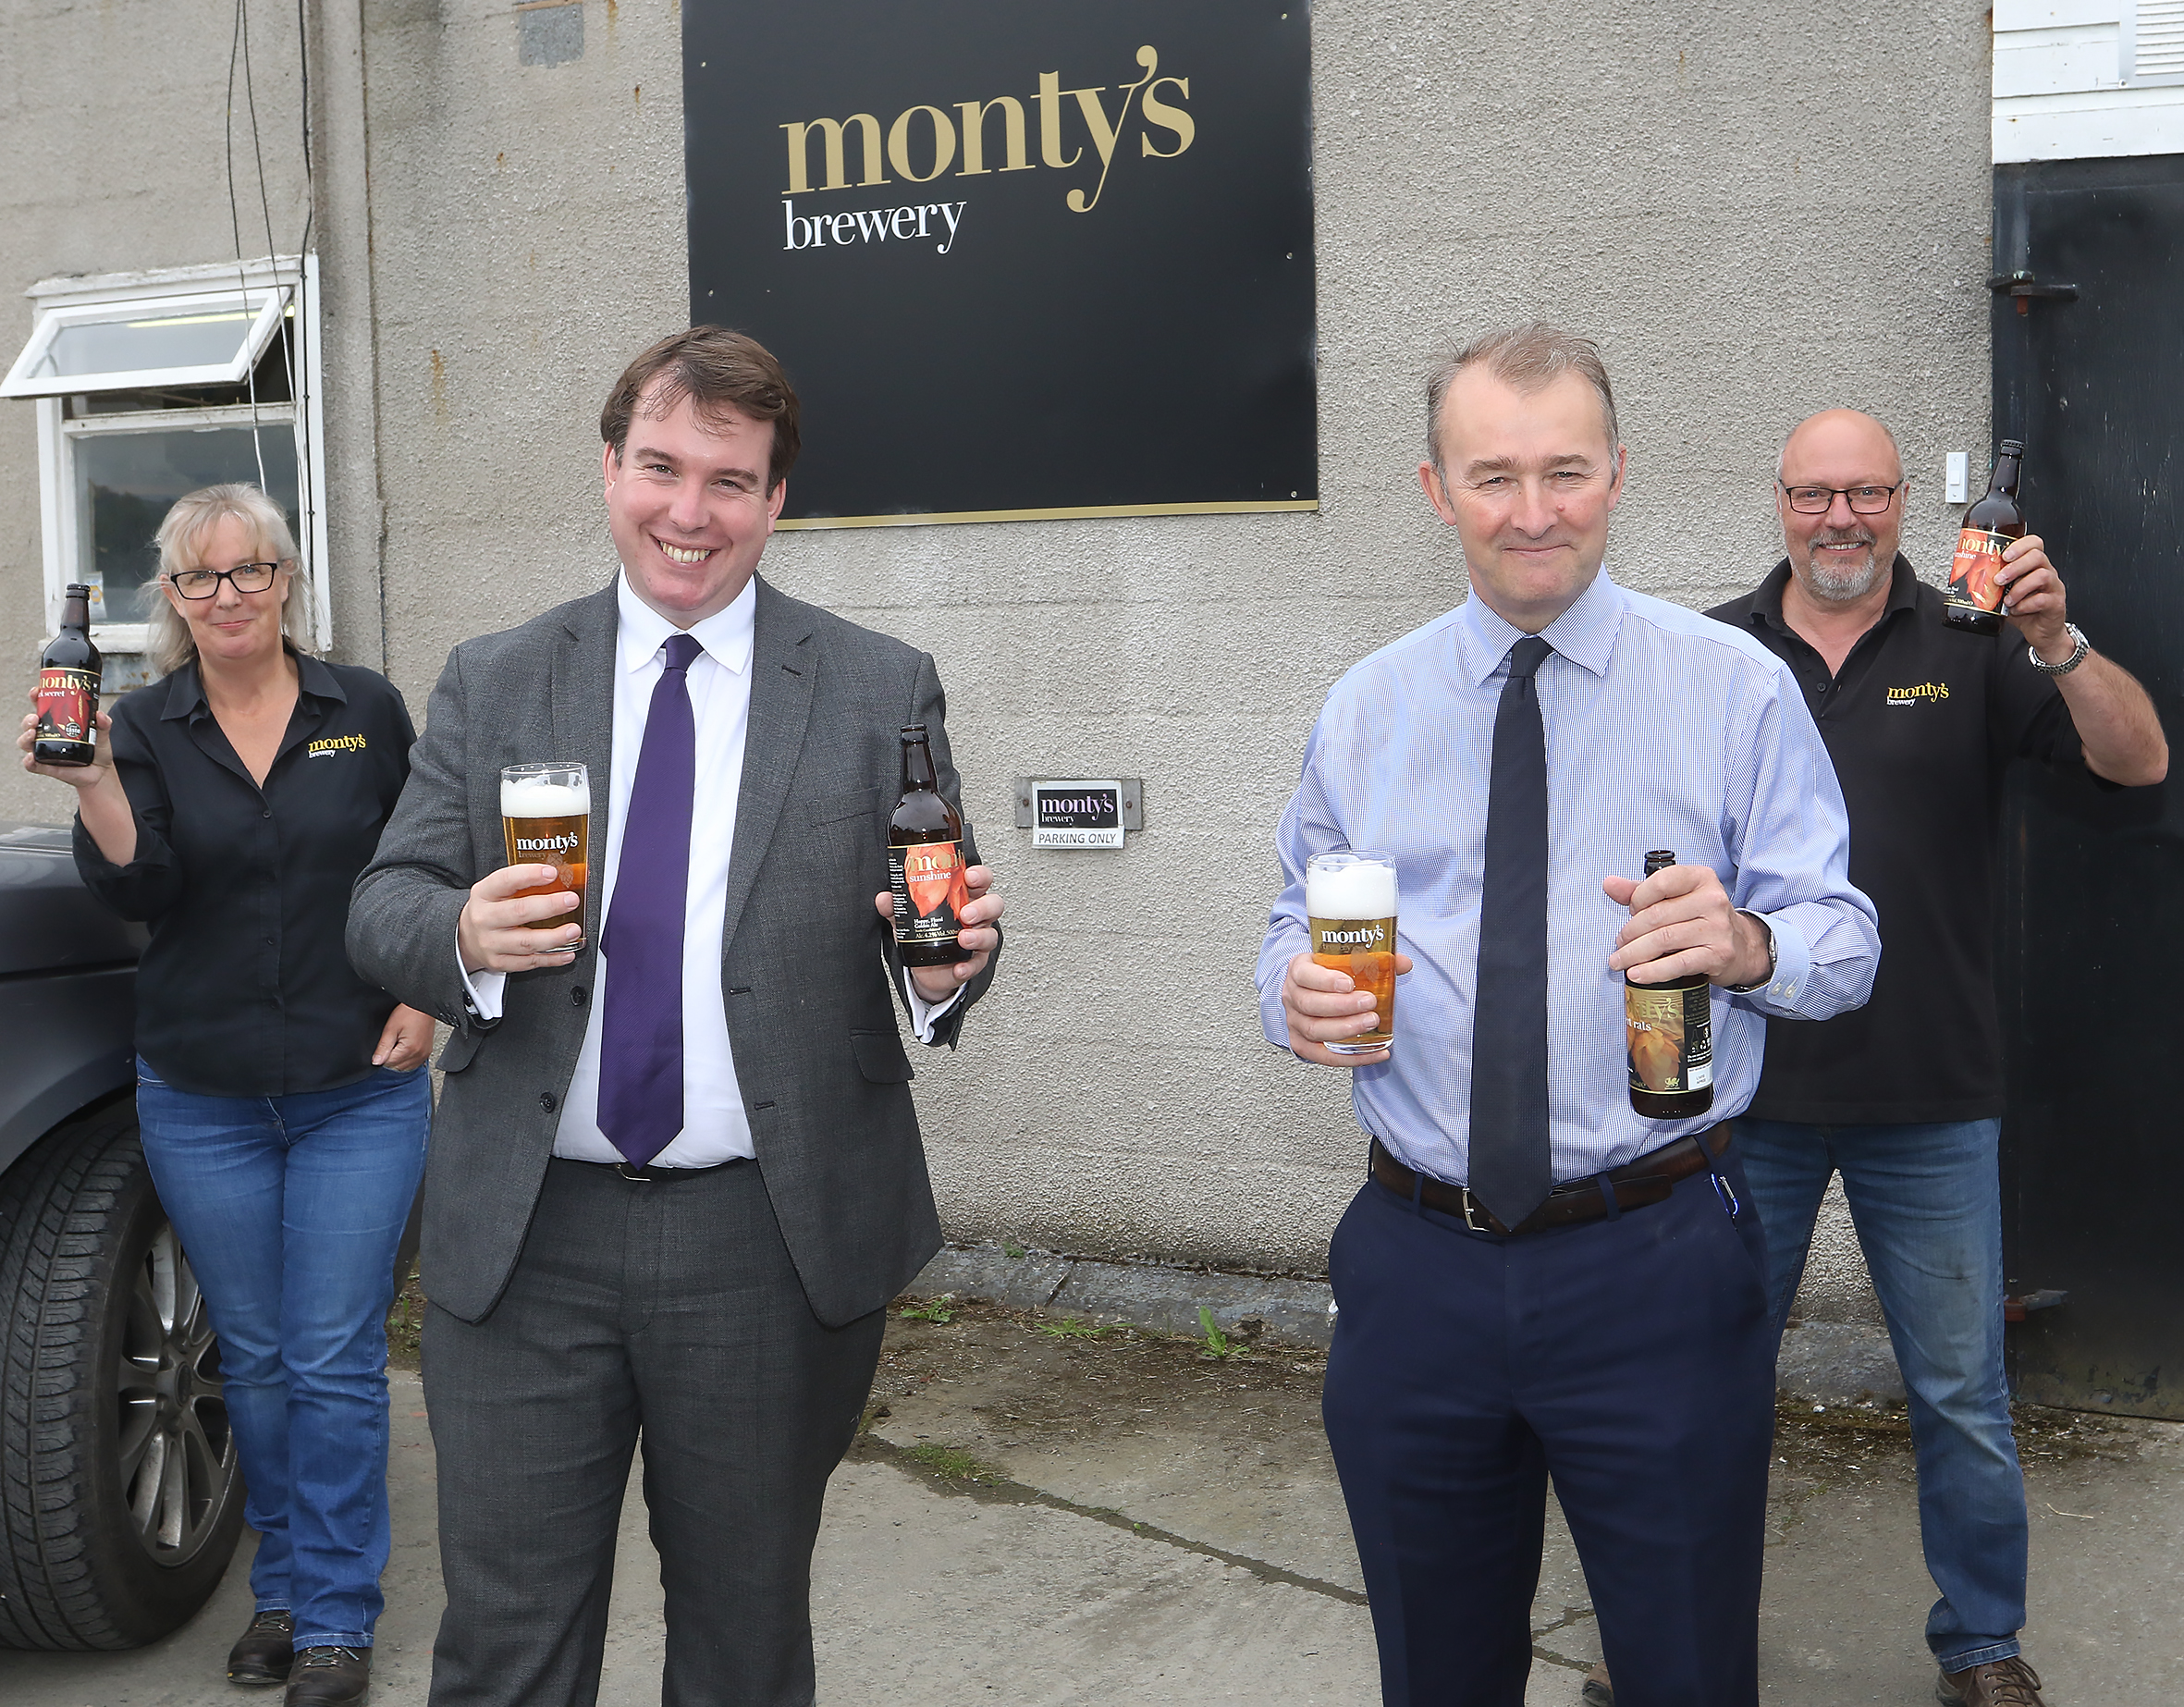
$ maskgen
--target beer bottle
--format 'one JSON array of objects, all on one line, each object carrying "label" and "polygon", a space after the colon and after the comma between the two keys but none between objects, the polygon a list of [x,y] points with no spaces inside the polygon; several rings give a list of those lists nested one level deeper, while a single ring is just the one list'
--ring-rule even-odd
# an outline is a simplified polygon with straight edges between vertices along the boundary
[{"label": "beer bottle", "polygon": [[[1713,1100],[1710,979],[1700,972],[1661,984],[1640,984],[1626,974],[1626,1038],[1631,1106],[1641,1117],[1663,1120],[1697,1115],[1710,1109]],[[1645,854],[1646,877],[1676,864],[1674,851],[1655,850]]]},{"label": "beer bottle", "polygon": [[1994,581],[2007,545],[2027,533],[2026,522],[2017,501],[2023,448],[2019,441],[2005,439],[2001,444],[1987,492],[1966,511],[1945,596],[1945,621],[1980,634],[1999,633],[2004,621],[2000,609],[2005,590]]},{"label": "beer bottle", "polygon": [[914,967],[951,964],[970,957],[959,941],[962,908],[969,902],[962,851],[963,823],[959,811],[940,794],[926,725],[902,728],[902,793],[890,821],[889,842],[890,880],[893,897],[895,938],[902,964]]},{"label": "beer bottle", "polygon": [[37,719],[32,756],[37,763],[59,767],[88,767],[94,762],[101,682],[101,657],[89,636],[89,586],[71,583],[67,586],[60,631],[42,655],[36,699]]}]

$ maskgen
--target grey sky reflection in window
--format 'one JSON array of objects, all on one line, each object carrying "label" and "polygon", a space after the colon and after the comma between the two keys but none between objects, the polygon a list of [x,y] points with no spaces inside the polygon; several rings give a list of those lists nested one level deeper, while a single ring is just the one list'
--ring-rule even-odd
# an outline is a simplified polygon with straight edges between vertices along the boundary
[{"label": "grey sky reflection in window", "polygon": [[83,322],[61,326],[31,373],[44,378],[229,365],[236,361],[256,316],[239,310],[145,319]]},{"label": "grey sky reflection in window", "polygon": [[29,398],[157,387],[222,384],[240,381],[273,338],[288,308],[287,292],[252,289],[247,297],[239,291],[167,297],[146,301],[67,305],[39,312],[26,344],[0,387],[0,396]]}]

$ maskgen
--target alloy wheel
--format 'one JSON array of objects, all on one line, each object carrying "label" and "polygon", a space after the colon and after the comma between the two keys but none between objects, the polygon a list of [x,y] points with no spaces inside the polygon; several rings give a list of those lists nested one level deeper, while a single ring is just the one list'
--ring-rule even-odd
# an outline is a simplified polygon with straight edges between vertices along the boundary
[{"label": "alloy wheel", "polygon": [[177,1567],[195,1556],[217,1529],[226,1489],[233,1473],[234,1439],[223,1396],[218,1348],[202,1292],[172,1225],[163,1223],[129,1283],[131,1288],[117,1371],[120,1482],[137,1539],[158,1564]]}]

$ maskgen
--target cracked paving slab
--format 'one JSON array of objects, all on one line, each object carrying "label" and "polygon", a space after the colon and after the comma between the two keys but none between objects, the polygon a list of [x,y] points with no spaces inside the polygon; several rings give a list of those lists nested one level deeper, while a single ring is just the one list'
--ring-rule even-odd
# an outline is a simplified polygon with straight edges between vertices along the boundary
[{"label": "cracked paving slab", "polygon": [[[875,1701],[925,1707],[1004,1698],[1025,1703],[1362,1703],[1377,1699],[1370,1627],[1318,1413],[1321,1355],[1264,1345],[1217,1359],[1191,1341],[1128,1332],[1072,1332],[1060,1318],[977,1306],[944,1322],[891,1318],[868,1431],[832,1481],[813,1578],[821,1703]],[[1762,1640],[1762,1707],[1930,1701],[1932,1673],[1918,1634],[1932,1592],[1920,1560],[1908,1430],[1886,1406],[1785,1410],[1772,1498]],[[2176,1585],[2184,1579],[2184,1427],[2027,1410],[2018,1418],[2032,1510],[2032,1612],[2026,1639],[2054,1707],[2155,1707],[2184,1670]],[[250,1615],[246,1551],[206,1613],[160,1645],[124,1654],[0,1653],[0,1698],[10,1707],[224,1707],[240,1698],[221,1676],[225,1651]],[[433,1458],[417,1376],[394,1372],[394,1542],[375,1666],[375,1707],[423,1707],[441,1595],[433,1528]],[[602,1696],[606,1707],[654,1707],[663,1640],[657,1573],[635,1486],[625,1506]],[[1551,1514],[1527,1707],[1571,1707],[1597,1648],[1582,1573],[1559,1516]]]},{"label": "cracked paving slab", "polygon": [[[886,1445],[862,1449],[834,1480],[814,1578],[820,1700],[881,1699],[908,1707],[947,1707],[989,1698],[1081,1707],[1100,1703],[1357,1703],[1379,1694],[1369,1618],[1356,1592],[1133,1522],[1126,1514],[1079,1508],[1020,1483],[941,1478]],[[1577,1673],[1540,1666],[1527,1695],[1527,1707],[1563,1707],[1576,1699]]]}]

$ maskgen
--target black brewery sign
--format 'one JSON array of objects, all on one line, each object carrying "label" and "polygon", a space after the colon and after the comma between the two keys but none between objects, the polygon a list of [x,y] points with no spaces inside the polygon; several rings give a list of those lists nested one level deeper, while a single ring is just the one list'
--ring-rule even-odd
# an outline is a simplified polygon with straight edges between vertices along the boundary
[{"label": "black brewery sign", "polygon": [[1307,11],[1298,5],[960,0],[811,0],[791,7],[742,0],[684,0],[692,319],[744,327],[781,355],[804,401],[804,457],[789,486],[788,525],[1315,508],[1316,478]]}]

